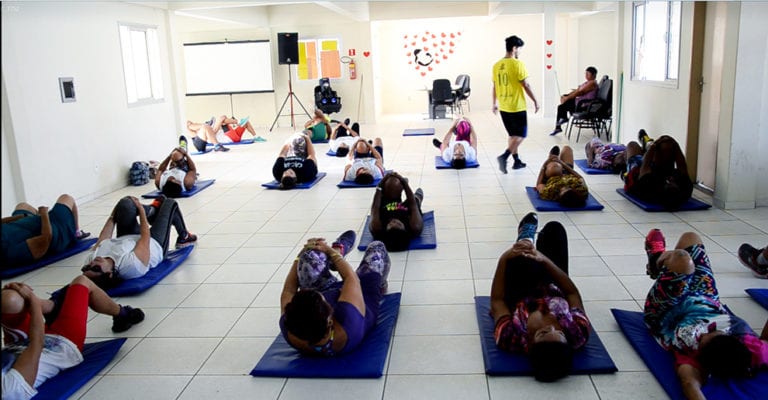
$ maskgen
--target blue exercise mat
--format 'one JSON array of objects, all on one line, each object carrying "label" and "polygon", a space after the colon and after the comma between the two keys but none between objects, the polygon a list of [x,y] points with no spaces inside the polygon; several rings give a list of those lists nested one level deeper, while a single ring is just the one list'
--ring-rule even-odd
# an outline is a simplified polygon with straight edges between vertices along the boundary
[{"label": "blue exercise mat", "polygon": [[661,205],[647,202],[639,199],[625,192],[624,188],[617,188],[616,192],[645,211],[650,212],[669,212],[682,211],[705,210],[712,206],[692,197],[678,209],[672,210],[668,210]]},{"label": "blue exercise mat", "polygon": [[326,153],[326,155],[335,157],[336,155],[336,151],[335,151],[331,149],[329,149]]},{"label": "blue exercise mat", "polygon": [[[226,146],[239,145],[247,145],[255,143],[255,139],[253,138],[249,138],[251,139],[245,139],[238,142],[222,143],[221,144]],[[216,146],[212,143],[207,143],[206,145],[207,147],[211,147]]]},{"label": "blue exercise mat", "polygon": [[377,324],[366,336],[358,348],[352,352],[333,357],[315,357],[302,355],[285,341],[284,336],[280,333],[251,372],[251,376],[272,377],[331,378],[378,378],[382,376],[395,324],[398,316],[401,297],[401,292],[385,295],[381,304]]},{"label": "blue exercise mat", "polygon": [[[494,337],[495,324],[490,312],[490,296],[475,296],[476,314],[480,332],[481,344],[486,374],[496,376],[533,376],[533,371],[527,355],[501,350],[496,344]],[[585,346],[574,352],[572,374],[599,374],[616,372],[617,368],[608,353],[596,332],[590,326],[590,336]]]},{"label": "blue exercise mat", "polygon": [[38,394],[32,398],[38,400],[46,400],[50,399],[65,400],[82,387],[95,376],[108,364],[112,361],[126,340],[126,338],[119,338],[110,340],[85,344],[82,354],[84,358],[83,362],[71,368],[62,371],[57,375],[45,382],[37,388]]},{"label": "blue exercise mat", "polygon": [[[430,211],[422,214],[423,222],[423,229],[420,236],[411,240],[409,247],[409,250],[429,249],[433,249],[437,247],[436,233],[434,217],[434,211]],[[366,219],[366,220],[358,247],[358,250],[365,251],[368,245],[374,240],[369,228],[371,218],[369,214]]]},{"label": "blue exercise mat", "polygon": [[137,278],[124,280],[117,286],[107,290],[106,293],[111,297],[116,297],[132,295],[140,293],[148,289],[156,284],[178,267],[191,253],[195,246],[188,246],[177,250],[169,251],[163,261],[153,268],[150,269],[144,276]]},{"label": "blue exercise mat", "polygon": [[[450,163],[446,163],[440,156],[435,156],[435,165],[436,169],[451,169],[453,168]],[[477,161],[473,161],[471,162],[467,162],[465,168],[475,168],[479,167],[479,163]]]},{"label": "blue exercise mat", "polygon": [[31,264],[9,268],[3,268],[0,272],[0,279],[5,280],[22,274],[45,266],[79,253],[88,249],[97,242],[97,238],[87,238],[85,239],[75,241],[73,245],[61,252],[56,254],[46,256],[39,260]]},{"label": "blue exercise mat", "polygon": [[327,139],[324,139],[320,140],[312,140],[310,141],[314,144],[324,144],[329,142],[329,140]]},{"label": "blue exercise mat", "polygon": [[[362,188],[375,187],[380,183],[381,179],[374,179],[373,183],[367,184],[358,184],[353,181],[347,181],[343,180],[336,186],[342,189],[347,188]],[[391,170],[384,170],[384,176],[393,171]]]},{"label": "blue exercise mat", "polygon": [[754,288],[752,289],[745,289],[745,291],[749,296],[763,307],[763,308],[768,309],[768,289],[760,289]]},{"label": "blue exercise mat", "polygon": [[580,159],[573,161],[577,166],[587,174],[612,174],[616,175],[619,173],[611,169],[603,169],[593,168],[588,165],[588,161],[585,159]]},{"label": "blue exercise mat", "polygon": [[[196,182],[194,186],[190,190],[182,192],[179,197],[182,198],[191,197],[215,183],[215,179],[211,179],[209,180],[200,180]],[[147,198],[147,199],[160,197],[163,193],[159,190],[155,190],[140,196],[143,198]]]},{"label": "blue exercise mat", "polygon": [[544,200],[540,198],[538,193],[534,187],[526,187],[526,192],[531,202],[537,211],[585,211],[592,210],[596,211],[601,210],[605,207],[600,203],[589,193],[588,196],[585,207],[576,208],[570,208],[562,206],[556,201]]},{"label": "blue exercise mat", "polygon": [[[685,399],[674,366],[674,357],[672,353],[664,350],[651,335],[643,320],[643,313],[616,309],[610,309],[625,336],[662,387],[672,399]],[[725,380],[713,377],[709,377],[706,384],[701,388],[707,399],[757,399],[763,397],[768,389],[768,371],[763,370],[751,378]]]},{"label": "blue exercise mat", "polygon": [[416,128],[414,129],[405,129],[403,133],[403,136],[419,136],[434,135],[436,129],[432,128]]},{"label": "blue exercise mat", "polygon": [[[293,189],[309,189],[326,176],[326,172],[319,172],[313,181],[308,182],[298,183]],[[269,189],[280,189],[280,182],[274,180],[267,183],[260,185]]]},{"label": "blue exercise mat", "polygon": [[205,148],[207,149],[203,152],[198,151],[190,153],[190,154],[195,155],[203,155],[211,152],[214,150],[211,148]]}]

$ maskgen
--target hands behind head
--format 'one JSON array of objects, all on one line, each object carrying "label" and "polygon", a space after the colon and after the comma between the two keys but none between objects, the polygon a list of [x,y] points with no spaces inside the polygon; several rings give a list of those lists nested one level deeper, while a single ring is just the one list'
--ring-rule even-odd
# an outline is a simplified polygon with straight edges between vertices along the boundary
[{"label": "hands behind head", "polygon": [[302,251],[313,250],[317,250],[329,255],[335,251],[331,246],[327,244],[325,238],[310,238],[304,246]]}]

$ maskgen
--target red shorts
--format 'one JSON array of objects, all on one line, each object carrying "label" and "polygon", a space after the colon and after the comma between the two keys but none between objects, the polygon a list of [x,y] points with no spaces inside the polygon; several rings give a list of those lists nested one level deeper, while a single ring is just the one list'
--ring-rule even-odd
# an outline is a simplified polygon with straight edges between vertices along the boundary
[{"label": "red shorts", "polygon": [[85,286],[78,284],[74,284],[69,286],[61,309],[55,321],[50,325],[46,327],[46,333],[59,335],[65,337],[71,341],[82,351],[86,335],[86,328],[89,306],[89,289]]},{"label": "red shorts", "polygon": [[224,133],[234,142],[240,142],[243,134],[246,129],[244,126],[238,126],[234,128],[231,129]]}]

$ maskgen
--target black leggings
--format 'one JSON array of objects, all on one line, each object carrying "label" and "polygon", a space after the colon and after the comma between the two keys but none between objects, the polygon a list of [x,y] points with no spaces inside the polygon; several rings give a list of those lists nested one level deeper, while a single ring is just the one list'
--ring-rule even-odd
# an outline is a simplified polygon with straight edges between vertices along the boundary
[{"label": "black leggings", "polygon": [[[554,282],[552,278],[539,263],[528,258],[520,256],[509,260],[506,266],[505,277],[505,302],[511,309],[522,299],[526,297],[541,297],[542,293],[541,288]],[[564,227],[558,221],[553,221],[546,224],[538,234],[536,245],[537,250],[547,257],[567,275],[569,270],[567,240],[567,235]]]},{"label": "black leggings", "polygon": [[[174,228],[181,239],[187,235],[187,230],[180,210],[176,201],[170,198],[166,198],[150,222],[150,236],[160,244],[163,250],[163,256],[165,256],[169,246],[171,227],[172,225]],[[138,211],[133,201],[130,197],[124,197],[116,205],[113,212],[113,219],[117,229],[117,237],[132,234],[140,234],[140,226],[138,220]],[[146,213],[149,213],[151,206],[143,205]]]}]

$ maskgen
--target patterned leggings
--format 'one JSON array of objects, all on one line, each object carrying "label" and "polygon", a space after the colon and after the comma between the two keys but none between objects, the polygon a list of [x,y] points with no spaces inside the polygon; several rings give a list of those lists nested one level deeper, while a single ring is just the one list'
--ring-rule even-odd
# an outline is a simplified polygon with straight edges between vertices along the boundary
[{"label": "patterned leggings", "polygon": [[[299,287],[303,289],[314,289],[319,291],[323,291],[339,281],[330,271],[331,260],[327,258],[326,254],[316,250],[307,250],[300,254],[297,269],[299,283]],[[361,276],[371,272],[374,272],[382,276],[382,285],[386,284],[386,280],[391,266],[391,261],[384,244],[379,241],[373,241],[368,246],[361,262],[356,271],[357,275]]]}]

